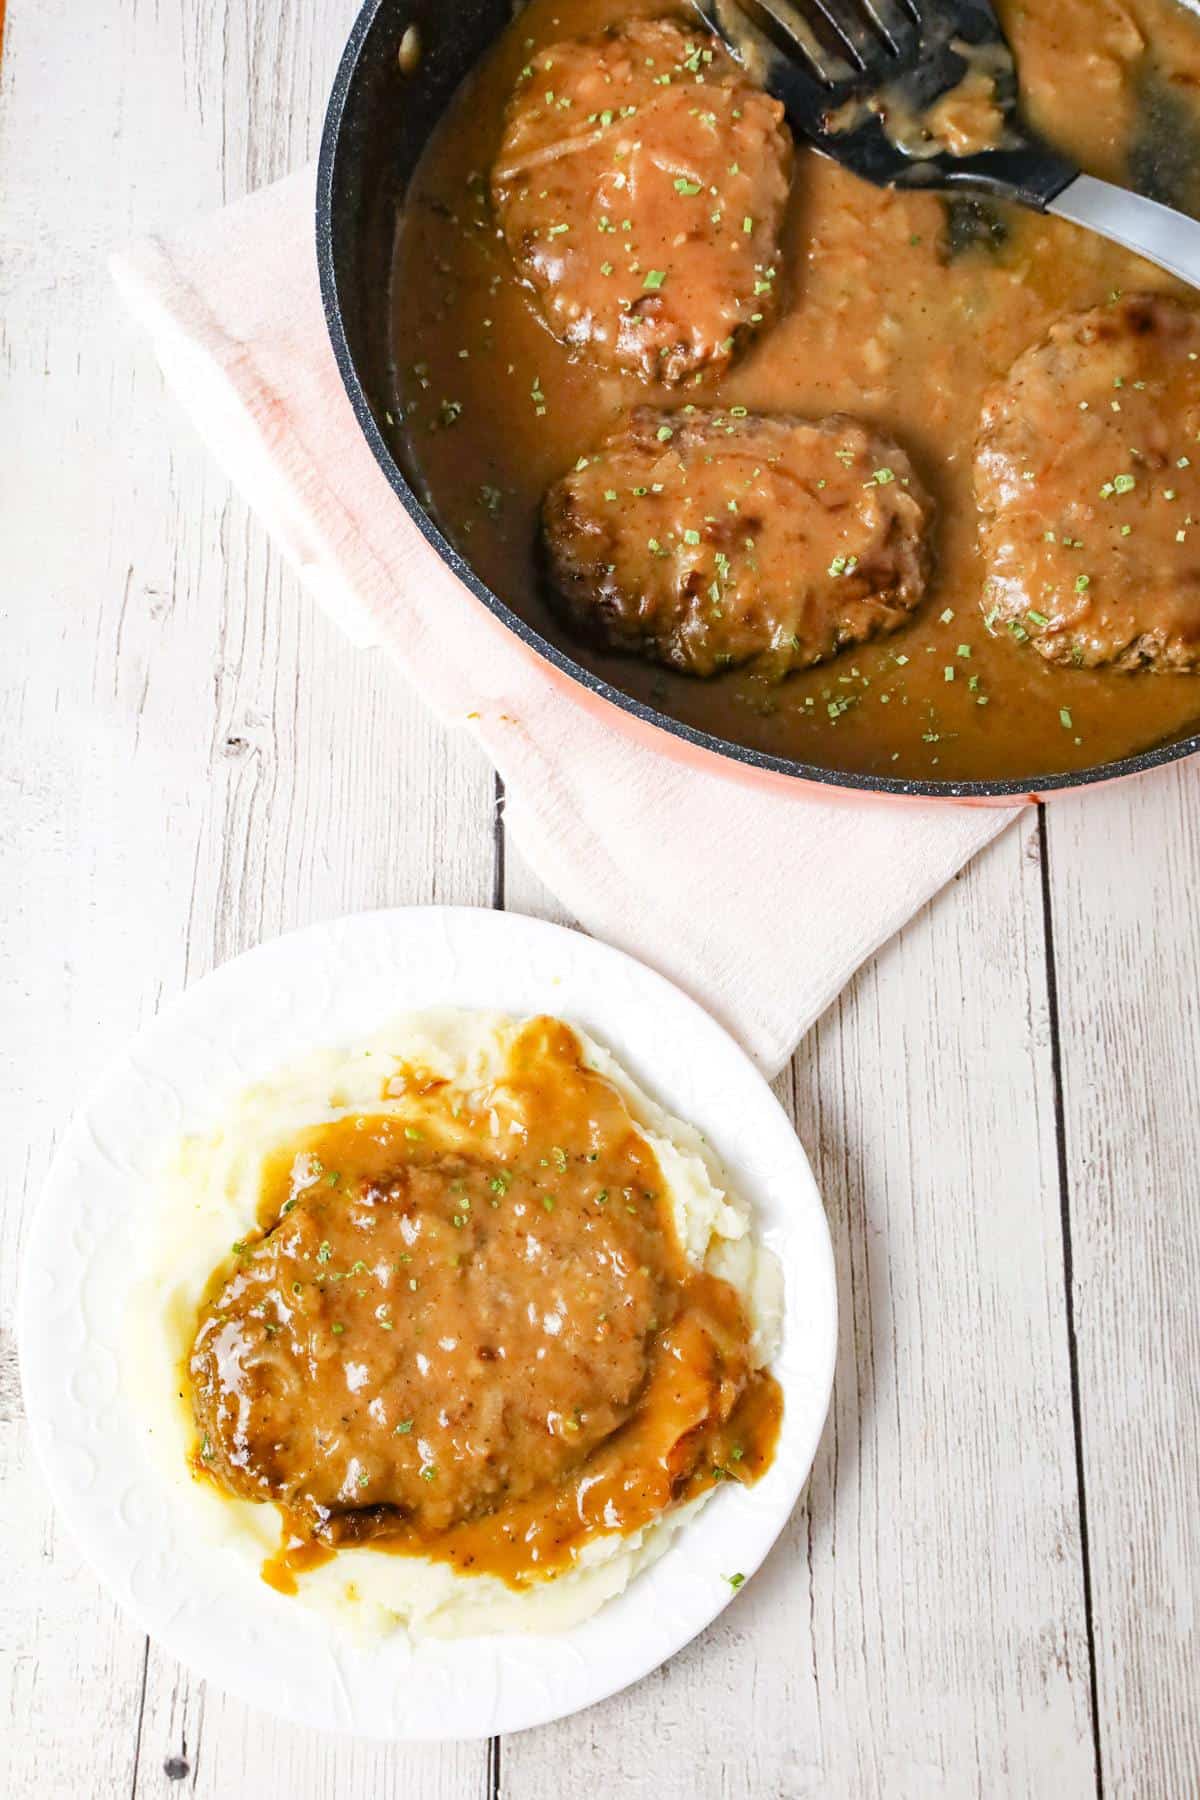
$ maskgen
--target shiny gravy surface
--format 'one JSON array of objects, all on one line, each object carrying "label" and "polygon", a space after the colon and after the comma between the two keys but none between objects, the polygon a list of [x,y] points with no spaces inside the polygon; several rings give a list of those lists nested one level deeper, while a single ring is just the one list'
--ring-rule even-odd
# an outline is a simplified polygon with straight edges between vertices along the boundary
[{"label": "shiny gravy surface", "polygon": [[751,1328],[735,1288],[684,1257],[656,1156],[612,1083],[585,1065],[578,1038],[563,1022],[542,1017],[517,1034],[503,1079],[471,1094],[408,1066],[387,1077],[380,1099],[403,1099],[403,1113],[355,1114],[309,1130],[281,1147],[264,1171],[259,1224],[215,1275],[200,1314],[188,1368],[197,1427],[196,1472],[239,1498],[275,1502],[284,1518],[282,1545],[263,1573],[281,1591],[294,1592],[297,1574],[350,1542],[443,1560],[462,1573],[495,1575],[515,1588],[569,1565],[579,1547],[600,1534],[631,1532],[720,1481],[753,1482],[771,1460],[783,1407],[779,1386],[751,1357]]},{"label": "shiny gravy surface", "polygon": [[[972,479],[974,444],[985,391],[1063,313],[1138,290],[1189,294],[1150,265],[1064,222],[1015,209],[969,210],[932,196],[875,190],[809,150],[799,150],[786,228],[780,317],[729,371],[668,390],[574,356],[549,333],[499,234],[487,193],[508,97],[533,47],[592,32],[609,23],[680,10],[660,0],[531,0],[453,102],[415,174],[397,238],[393,286],[396,446],[438,522],[489,586],[548,638],[617,687],[694,726],[762,750],[844,770],[939,780],[1023,778],[1084,767],[1180,736],[1200,723],[1197,677],[1049,667],[1026,646],[988,633],[979,603],[984,580]],[[926,599],[903,631],[780,681],[735,670],[703,681],[591,647],[572,637],[544,600],[536,541],[544,491],[600,439],[627,408],[644,403],[718,405],[813,416],[851,412],[905,445],[938,506],[935,577]],[[1200,21],[1175,0],[998,0],[1032,124],[1094,174],[1136,184],[1191,211],[1200,205]]]}]

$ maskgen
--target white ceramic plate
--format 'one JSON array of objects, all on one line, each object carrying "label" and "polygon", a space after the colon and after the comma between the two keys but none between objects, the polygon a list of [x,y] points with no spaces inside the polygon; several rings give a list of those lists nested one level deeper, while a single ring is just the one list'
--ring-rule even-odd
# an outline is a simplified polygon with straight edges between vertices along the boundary
[{"label": "white ceramic plate", "polygon": [[[58,1506],[98,1572],[151,1636],[208,1680],[257,1706],[304,1724],[388,1739],[468,1739],[551,1721],[594,1703],[645,1675],[703,1630],[731,1599],[730,1572],[754,1573],[788,1518],[808,1474],[827,1410],[835,1354],[836,1292],[827,1226],[807,1159],[783,1111],[749,1059],[707,1014],[659,975],[584,935],[519,916],[482,910],[423,908],[363,914],[287,936],[247,953],[200,982],[141,1033],[67,1129],[29,1235],[19,1316],[22,1373],[33,1438]],[[783,1346],[774,1367],[786,1400],[776,1461],[754,1488],[722,1487],[660,1559],[590,1620],[565,1634],[411,1642],[402,1632],[380,1644],[356,1646],[328,1620],[252,1581],[236,1558],[195,1539],[141,1445],[137,1416],[120,1383],[123,1312],[138,1271],[138,1239],[157,1202],[151,1178],[166,1148],[183,1133],[211,1127],[243,1087],[313,1050],[339,1045],[403,1012],[435,1005],[560,1014],[606,1046],[655,1099],[705,1133],[783,1264],[786,1294]]]}]

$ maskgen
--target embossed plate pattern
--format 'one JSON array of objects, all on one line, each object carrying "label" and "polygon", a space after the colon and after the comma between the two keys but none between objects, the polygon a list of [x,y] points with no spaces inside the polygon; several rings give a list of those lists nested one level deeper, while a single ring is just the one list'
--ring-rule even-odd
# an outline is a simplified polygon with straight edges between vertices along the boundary
[{"label": "embossed plate pattern", "polygon": [[[836,1308],[831,1251],[821,1203],[802,1147],[766,1083],[730,1037],[678,989],[626,956],[581,934],[516,915],[469,909],[413,908],[359,915],[298,932],[248,952],[201,981],[155,1020],[118,1060],[66,1129],[29,1236],[18,1315],[22,1373],[33,1438],[57,1505],[98,1573],[149,1634],[204,1677],[249,1702],[300,1723],[385,1739],[468,1739],[551,1721],[594,1703],[648,1673],[699,1633],[731,1599],[730,1571],[752,1575],[785,1523],[808,1474],[827,1408],[835,1352]],[[237,1559],[195,1538],[140,1442],[136,1409],[121,1382],[122,1315],[138,1270],[138,1240],[157,1203],[152,1174],[174,1138],[211,1125],[241,1088],[311,1051],[341,1044],[405,1011],[438,1004],[565,1016],[604,1044],[665,1108],[701,1128],[756,1212],[756,1226],[783,1262],[786,1290],[784,1341],[774,1367],[785,1393],[785,1418],[776,1462],[754,1489],[725,1487],[627,1591],[585,1623],[563,1634],[410,1642],[404,1633],[369,1647],[340,1636],[334,1623],[246,1578]]]}]

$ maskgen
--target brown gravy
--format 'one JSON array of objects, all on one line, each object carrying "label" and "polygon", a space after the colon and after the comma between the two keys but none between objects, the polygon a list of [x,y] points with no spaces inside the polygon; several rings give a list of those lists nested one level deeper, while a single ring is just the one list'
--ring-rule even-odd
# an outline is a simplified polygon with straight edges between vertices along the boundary
[{"label": "brown gravy", "polygon": [[[592,671],[677,719],[757,749],[841,769],[937,780],[1020,778],[1081,768],[1180,736],[1200,723],[1200,690],[1191,676],[1055,668],[984,626],[971,458],[985,390],[1062,314],[1132,290],[1190,292],[1133,256],[1061,221],[1007,208],[969,219],[934,196],[876,190],[804,148],[799,152],[785,239],[783,308],[776,325],[723,376],[667,391],[575,358],[548,333],[497,232],[486,193],[509,93],[533,46],[592,32],[609,22],[673,11],[663,0],[532,0],[450,107],[417,172],[396,244],[393,291],[396,380],[395,443],[439,523],[485,581],[517,612]],[[701,681],[584,645],[569,634],[542,599],[536,541],[543,493],[631,407],[648,400],[810,415],[850,412],[905,444],[939,507],[936,577],[928,597],[904,631],[779,682],[738,671]],[[998,0],[1032,123],[1095,174],[1167,187],[1174,203],[1194,207],[1200,198],[1177,141],[1200,126],[1200,22],[1173,0]]]},{"label": "brown gravy", "polygon": [[405,1096],[404,1115],[350,1116],[306,1132],[283,1147],[264,1170],[259,1234],[234,1247],[234,1261],[216,1272],[199,1319],[189,1372],[199,1435],[194,1468],[237,1497],[276,1502],[284,1521],[281,1548],[262,1570],[268,1583],[291,1593],[298,1575],[348,1542],[433,1558],[519,1586],[564,1567],[591,1537],[638,1530],[676,1503],[726,1480],[753,1482],[771,1460],[781,1415],[780,1388],[750,1357],[750,1327],[736,1290],[684,1257],[656,1158],[613,1085],[584,1065],[578,1038],[559,1020],[535,1019],[517,1035],[504,1079],[463,1101],[462,1089],[403,1068],[385,1084],[384,1097]]}]

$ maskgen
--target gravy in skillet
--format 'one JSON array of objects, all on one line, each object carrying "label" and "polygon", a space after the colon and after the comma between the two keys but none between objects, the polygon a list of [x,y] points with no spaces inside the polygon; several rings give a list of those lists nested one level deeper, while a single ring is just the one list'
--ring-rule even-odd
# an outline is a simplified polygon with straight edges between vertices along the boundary
[{"label": "gravy in skillet", "polygon": [[[687,723],[756,748],[845,770],[937,779],[1019,779],[1086,766],[1182,735],[1200,721],[1200,693],[1186,657],[1094,667],[1037,653],[1036,629],[996,613],[980,548],[974,465],[985,400],[1060,318],[1153,292],[1192,303],[1191,291],[1107,242],[1048,217],[875,189],[800,147],[769,294],[777,315],[738,341],[736,356],[652,381],[641,367],[613,367],[551,329],[536,290],[522,281],[493,204],[492,185],[512,95],[543,48],[614,25],[673,13],[663,0],[532,0],[452,104],[416,172],[398,234],[394,266],[395,442],[433,514],[482,578],[542,633],[613,684]],[[579,633],[577,616],[552,603],[538,541],[544,496],[644,405],[824,419],[845,413],[902,447],[936,506],[933,574],[910,619],[871,642],[848,641],[834,656],[780,678],[778,659],[752,660],[703,677],[612,650],[613,634]],[[1191,211],[1200,199],[1200,21],[1174,0],[998,0],[1032,124],[1092,172],[1136,185]],[[1200,519],[1200,480],[1176,445],[1171,546]],[[1038,427],[1072,456],[1079,408],[1064,384],[1061,409],[1042,391]]]}]

